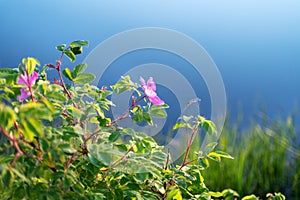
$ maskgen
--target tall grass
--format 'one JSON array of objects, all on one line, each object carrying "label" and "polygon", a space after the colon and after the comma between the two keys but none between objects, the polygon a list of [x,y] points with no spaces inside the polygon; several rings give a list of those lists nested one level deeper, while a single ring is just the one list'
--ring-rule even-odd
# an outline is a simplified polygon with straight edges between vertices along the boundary
[{"label": "tall grass", "polygon": [[234,156],[235,160],[224,160],[220,163],[212,163],[207,170],[203,171],[203,175],[209,188],[220,191],[226,188],[232,188],[242,195],[246,195],[254,193],[263,197],[269,192],[280,192],[286,195],[290,199],[300,199],[300,153],[298,149],[300,148],[294,124],[294,117],[289,117],[283,121],[281,119],[270,122],[265,116],[261,123],[254,123],[249,129],[241,129],[237,124],[229,126],[227,122],[219,140],[219,149],[227,152]]}]

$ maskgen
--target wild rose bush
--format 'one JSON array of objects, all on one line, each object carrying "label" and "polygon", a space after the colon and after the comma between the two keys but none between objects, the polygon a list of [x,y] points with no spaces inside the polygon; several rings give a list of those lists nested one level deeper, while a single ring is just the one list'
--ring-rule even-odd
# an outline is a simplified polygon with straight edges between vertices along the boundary
[{"label": "wild rose bush", "polygon": [[[90,84],[96,76],[84,72],[87,66],[83,64],[76,65],[73,70],[67,68],[61,69],[62,59],[66,56],[73,62],[82,51],[83,47],[88,45],[88,41],[74,41],[68,46],[62,45],[55,47],[62,55],[55,64],[47,64],[41,67],[39,61],[33,58],[25,58],[17,69],[7,68],[0,69],[0,129],[1,136],[0,157],[0,199],[152,199],[207,199],[216,198],[235,199],[239,196],[235,191],[228,189],[221,192],[212,192],[205,185],[201,172],[209,166],[209,159],[220,162],[222,158],[233,158],[226,153],[219,151],[213,151],[218,143],[212,143],[207,145],[205,152],[197,152],[197,159],[188,160],[193,139],[200,129],[204,129],[208,134],[215,134],[216,130],[213,122],[202,117],[183,116],[174,126],[174,130],[181,128],[189,129],[191,133],[181,165],[173,166],[170,155],[163,152],[163,146],[158,145],[155,140],[145,133],[137,132],[130,128],[125,128],[118,126],[118,122],[129,117],[135,122],[144,122],[153,126],[152,118],[165,118],[168,105],[157,96],[155,82],[151,76],[146,82],[141,76],[140,84],[132,82],[129,76],[122,77],[120,81],[109,88],[104,87],[100,88]],[[106,115],[114,103],[108,98],[113,92],[117,94],[125,92],[132,92],[132,98],[131,103],[118,118],[112,119]],[[56,71],[58,79],[52,81],[47,79],[47,71]],[[284,199],[283,194],[267,194],[267,199]],[[258,199],[253,194],[242,199]],[[70,83],[66,85],[65,78]]]}]

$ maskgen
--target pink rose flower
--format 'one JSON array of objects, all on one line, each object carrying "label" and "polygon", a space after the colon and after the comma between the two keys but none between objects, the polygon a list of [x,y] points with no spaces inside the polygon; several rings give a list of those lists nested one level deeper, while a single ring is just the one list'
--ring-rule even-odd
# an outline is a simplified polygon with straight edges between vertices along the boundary
[{"label": "pink rose flower", "polygon": [[27,86],[20,89],[21,95],[17,96],[17,97],[19,101],[23,101],[29,97],[30,95],[31,97],[30,89],[35,83],[38,77],[38,73],[34,71],[30,77],[26,71],[25,74],[21,74],[18,78],[17,83],[20,84],[24,84]]},{"label": "pink rose flower", "polygon": [[160,99],[157,95],[155,91],[156,91],[156,84],[154,82],[152,77],[149,78],[146,84],[145,80],[141,77],[140,76],[140,81],[142,85],[142,88],[146,96],[152,104],[161,105],[165,104],[164,103],[164,101]]}]

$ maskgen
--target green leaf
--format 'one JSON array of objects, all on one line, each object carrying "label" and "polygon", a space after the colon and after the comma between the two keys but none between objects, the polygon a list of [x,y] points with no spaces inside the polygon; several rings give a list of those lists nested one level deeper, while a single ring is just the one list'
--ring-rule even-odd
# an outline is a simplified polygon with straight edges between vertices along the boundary
[{"label": "green leaf", "polygon": [[207,156],[209,156],[207,157],[215,161],[220,162],[221,160],[221,156],[218,154],[214,152],[210,152]]},{"label": "green leaf", "polygon": [[0,68],[0,78],[6,77],[10,75],[18,75],[18,71],[14,70],[16,69],[6,68]]},{"label": "green leaf", "polygon": [[2,126],[5,130],[9,130],[13,125],[16,120],[17,117],[12,108],[1,103],[0,106],[0,122],[1,128]]},{"label": "green leaf", "polygon": [[13,173],[9,170],[3,170],[1,174],[1,179],[4,184],[5,187],[10,188],[11,188],[15,180],[15,178],[14,173]]},{"label": "green leaf", "polygon": [[21,177],[21,180],[27,183],[30,183],[30,180],[23,174],[16,169],[15,168],[11,168],[12,172],[18,176],[20,179]]},{"label": "green leaf", "polygon": [[62,180],[62,185],[64,189],[65,190],[69,190],[70,187],[72,183],[71,178],[70,180],[69,176],[64,176]]},{"label": "green leaf", "polygon": [[209,166],[209,162],[207,158],[205,157],[200,157],[198,160],[200,166],[202,166],[204,168],[208,168]]},{"label": "green leaf", "polygon": [[84,46],[88,46],[88,41],[82,40],[76,40],[78,41],[74,41],[70,44],[70,48],[79,47]]},{"label": "green leaf", "polygon": [[66,44],[64,44],[56,46],[56,49],[59,51],[64,51],[64,50],[66,46]]},{"label": "green leaf", "polygon": [[149,113],[144,113],[143,116],[144,120],[148,125],[152,126],[153,124],[153,122],[151,116],[150,117]]},{"label": "green leaf", "polygon": [[224,196],[223,195],[221,192],[215,192],[211,191],[207,194],[215,198],[219,198]]},{"label": "green leaf", "polygon": [[216,127],[214,123],[212,121],[204,119],[202,122],[202,119],[199,125],[199,126],[204,128],[207,133],[211,134],[211,135],[216,133],[217,131],[216,132]]},{"label": "green leaf", "polygon": [[217,145],[219,143],[215,142],[211,142],[213,143],[209,143],[205,148],[206,150],[206,154],[207,154],[213,151]]},{"label": "green leaf", "polygon": [[109,118],[98,116],[97,119],[99,123],[100,126],[103,127],[107,126],[107,124],[111,123],[111,119]]},{"label": "green leaf", "polygon": [[84,84],[92,82],[95,78],[96,78],[94,74],[88,73],[83,73],[85,74],[80,74],[73,80],[75,84]]},{"label": "green leaf", "polygon": [[258,200],[259,198],[252,194],[253,195],[249,195],[242,198],[241,200]]},{"label": "green leaf", "polygon": [[180,128],[186,128],[187,126],[187,124],[183,122],[178,122],[173,126],[173,130],[176,130]]},{"label": "green leaf", "polygon": [[167,116],[167,115],[166,111],[158,109],[153,109],[155,110],[151,109],[149,113],[150,115],[151,116],[155,118],[166,118]]},{"label": "green leaf", "polygon": [[152,105],[151,109],[153,110],[158,109],[165,109],[169,108],[169,105],[165,104],[161,105]]},{"label": "green leaf", "polygon": [[220,157],[231,159],[234,159],[234,157],[233,157],[229,154],[225,152],[221,151],[215,151],[215,154],[216,152],[219,156],[220,154]]},{"label": "green leaf", "polygon": [[33,72],[36,66],[36,65],[40,66],[40,64],[38,60],[34,58],[30,57],[26,58],[25,57],[22,61],[22,62],[25,66],[25,68],[30,76],[31,75],[32,75]]},{"label": "green leaf", "polygon": [[81,110],[73,106],[69,107],[67,109],[68,114],[74,118],[77,119],[79,119],[81,116],[82,115],[84,114]]},{"label": "green leaf", "polygon": [[120,134],[120,132],[112,132],[110,136],[109,135],[109,140],[110,142],[114,142],[119,138]]},{"label": "green leaf", "polygon": [[63,94],[64,93],[56,92],[52,91],[54,92],[48,92],[46,95],[46,97],[50,100],[54,101],[58,103],[64,103],[68,100],[67,99]]},{"label": "green leaf", "polygon": [[131,81],[130,76],[121,76],[121,80],[118,81],[115,85],[111,86],[111,87],[116,94],[120,94],[126,91],[133,90],[137,91],[138,93],[137,87],[138,89],[138,84],[135,83]]},{"label": "green leaf", "polygon": [[42,122],[32,118],[25,118],[27,119],[22,119],[20,123],[21,125],[21,130],[25,138],[30,141],[33,141],[35,135],[38,136],[42,136],[43,134],[43,127]]},{"label": "green leaf", "polygon": [[70,48],[70,49],[74,54],[75,55],[81,54],[82,52],[82,47],[73,47],[75,48]]},{"label": "green leaf", "polygon": [[79,64],[75,66],[73,74],[73,76],[75,79],[78,75],[83,73],[87,67],[87,64]]},{"label": "green leaf", "polygon": [[167,195],[167,198],[165,199],[170,200],[182,200],[182,197],[179,189],[170,189],[170,190]]},{"label": "green leaf", "polygon": [[88,146],[89,154],[89,156],[91,156],[98,159],[98,160],[106,166],[109,166],[113,161],[118,159],[122,157],[124,154],[125,153],[113,149],[113,146],[108,144],[94,144]]},{"label": "green leaf", "polygon": [[62,73],[63,73],[64,76],[70,80],[73,81],[74,77],[73,78],[72,72],[69,68],[65,68]]},{"label": "green leaf", "polygon": [[69,58],[71,62],[74,62],[76,58],[75,54],[70,50],[68,49],[63,51],[68,58]]},{"label": "green leaf", "polygon": [[23,118],[28,118],[29,115],[31,118],[47,120],[51,120],[52,118],[51,111],[44,106],[44,104],[40,103],[32,102],[28,102],[30,103],[22,104],[19,109],[20,110],[20,114],[19,116]]}]

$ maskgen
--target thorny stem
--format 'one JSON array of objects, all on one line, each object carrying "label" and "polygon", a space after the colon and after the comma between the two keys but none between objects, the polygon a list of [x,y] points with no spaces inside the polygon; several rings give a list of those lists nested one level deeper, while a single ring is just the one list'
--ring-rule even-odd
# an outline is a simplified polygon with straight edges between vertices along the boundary
[{"label": "thorny stem", "polygon": [[190,163],[196,160],[188,161],[188,162],[186,161],[191,147],[191,143],[192,144],[195,133],[198,131],[198,125],[197,123],[193,129],[190,139],[188,140],[187,149],[186,149],[182,165],[181,166],[179,169],[180,170],[185,166]]},{"label": "thorny stem", "polygon": [[62,59],[64,55],[64,52],[62,52],[61,57],[59,59],[58,61],[57,59],[56,66],[52,65],[53,64],[47,64],[47,65],[49,68],[53,68],[57,70],[61,84],[61,85],[69,98],[70,99],[72,99],[72,96],[66,87],[65,83],[63,79],[60,66],[61,66]]},{"label": "thorny stem", "polygon": [[57,68],[55,69],[57,69],[61,84],[61,86],[62,86],[64,90],[67,94],[70,100],[71,98],[72,100],[72,95],[70,93],[67,89],[64,81],[62,75],[60,65],[61,67],[61,63],[64,53],[63,51],[62,54],[60,58],[57,62],[56,64]]}]

